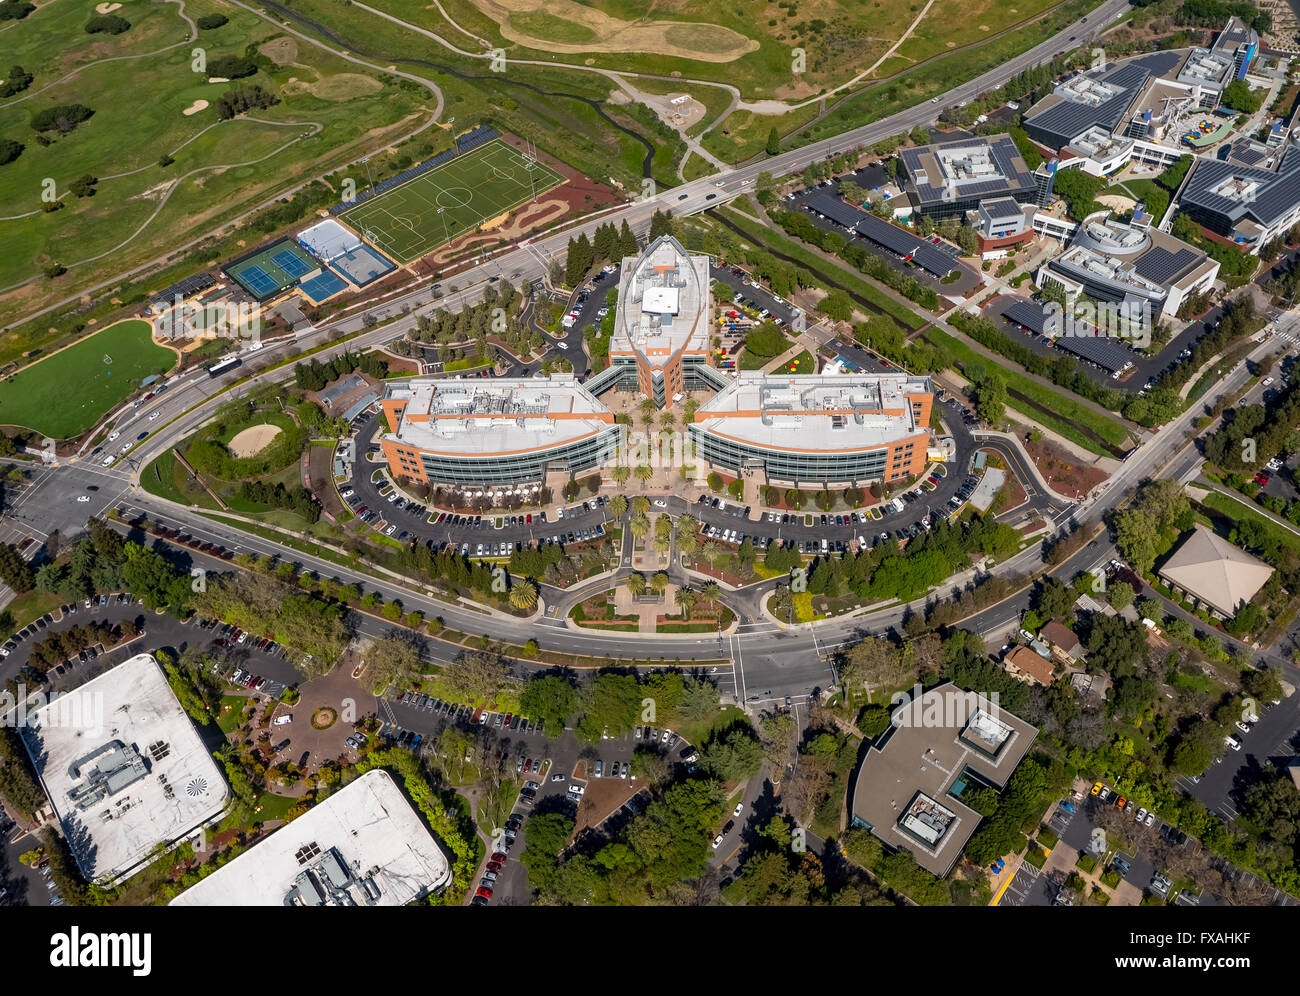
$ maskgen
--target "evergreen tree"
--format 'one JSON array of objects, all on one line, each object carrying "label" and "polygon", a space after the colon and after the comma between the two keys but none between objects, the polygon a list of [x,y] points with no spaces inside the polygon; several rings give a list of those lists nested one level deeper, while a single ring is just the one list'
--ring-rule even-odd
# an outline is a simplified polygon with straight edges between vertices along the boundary
[{"label": "evergreen tree", "polygon": [[775,125],[770,129],[765,148],[767,155],[772,156],[779,154],[780,150],[780,138]]}]

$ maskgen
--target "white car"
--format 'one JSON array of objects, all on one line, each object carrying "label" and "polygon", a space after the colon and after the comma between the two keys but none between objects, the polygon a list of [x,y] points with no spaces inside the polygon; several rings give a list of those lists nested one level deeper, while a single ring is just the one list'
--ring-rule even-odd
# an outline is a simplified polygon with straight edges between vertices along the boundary
[{"label": "white car", "polygon": [[102,462],[102,466],[107,467],[111,465],[116,459],[115,455],[109,454]]},{"label": "white car", "polygon": [[1236,728],[1243,733],[1250,733],[1250,726],[1244,722],[1239,720],[1235,724]]},{"label": "white car", "polygon": [[1266,378],[1262,383],[1264,387],[1268,387],[1274,383],[1274,380],[1271,376]]},{"label": "white car", "polygon": [[724,839],[723,835],[719,834],[714,839],[711,846],[714,850],[718,849],[721,845]]},{"label": "white car", "polygon": [[149,421],[153,421],[160,417],[160,410],[155,410],[149,414],[148,419]]},{"label": "white car", "polygon": [[107,438],[109,441],[113,441],[120,437],[120,430],[113,430]]},{"label": "white car", "polygon": [[733,817],[739,817],[742,813],[744,809],[744,804],[742,802],[737,804],[733,811]]},{"label": "white car", "polygon": [[77,497],[76,501],[79,503],[89,503],[90,499],[89,495],[82,495]]},{"label": "white car", "polygon": [[1242,743],[1236,735],[1228,735],[1225,739],[1225,743],[1232,751],[1241,751]]},{"label": "white car", "polygon": [[655,507],[662,508],[666,508],[667,504],[665,500],[659,499],[655,499],[652,503]]}]

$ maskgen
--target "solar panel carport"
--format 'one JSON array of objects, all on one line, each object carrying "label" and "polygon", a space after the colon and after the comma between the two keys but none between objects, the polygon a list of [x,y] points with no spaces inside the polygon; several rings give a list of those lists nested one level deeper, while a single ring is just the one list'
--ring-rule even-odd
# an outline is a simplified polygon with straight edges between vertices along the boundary
[{"label": "solar panel carport", "polygon": [[958,267],[956,262],[949,256],[918,235],[905,231],[873,215],[864,214],[855,227],[855,231],[877,244],[902,257],[909,257],[912,262],[936,276],[942,278]]}]

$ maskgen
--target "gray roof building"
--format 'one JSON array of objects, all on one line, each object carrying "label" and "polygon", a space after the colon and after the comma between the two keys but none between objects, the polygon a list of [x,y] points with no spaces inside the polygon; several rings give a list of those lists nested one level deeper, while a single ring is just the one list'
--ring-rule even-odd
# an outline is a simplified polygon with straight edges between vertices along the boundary
[{"label": "gray roof building", "polygon": [[880,743],[870,748],[859,769],[852,804],[852,823],[866,828],[891,848],[905,847],[912,852],[919,864],[938,877],[947,874],[981,820],[981,815],[961,802],[961,794],[975,779],[1002,789],[1036,738],[1038,729],[999,707],[988,698],[947,683],[898,706],[891,717],[892,724]]}]

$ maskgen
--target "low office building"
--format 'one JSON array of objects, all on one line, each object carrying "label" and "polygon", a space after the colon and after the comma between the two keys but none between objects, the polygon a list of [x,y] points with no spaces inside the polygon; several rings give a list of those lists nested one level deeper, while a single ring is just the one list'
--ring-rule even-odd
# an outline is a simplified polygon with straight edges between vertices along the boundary
[{"label": "low office building", "polygon": [[1005,134],[956,139],[903,150],[900,155],[904,173],[903,186],[916,211],[937,220],[953,217],[963,218],[967,212],[976,210],[985,199],[1009,197],[1018,202],[1038,203],[1040,187],[1033,171],[1029,169],[1011,137]]},{"label": "low office building", "polygon": [[611,368],[625,371],[626,378],[634,378],[639,391],[662,408],[675,396],[700,385],[698,368],[707,366],[710,326],[710,281],[708,256],[688,253],[673,236],[660,236],[637,257],[626,257],[622,262],[615,324],[609,351]]},{"label": "low office building", "polygon": [[90,881],[119,882],[154,860],[160,847],[170,847],[224,812],[229,792],[221,774],[152,654],[138,654],[35,712],[21,731],[23,742],[61,826],[62,833],[83,875]]},{"label": "low office building", "polygon": [[1173,317],[1187,298],[1210,291],[1219,273],[1219,264],[1202,251],[1151,226],[1121,222],[1101,213],[1089,217],[1077,228],[1065,251],[1038,268],[1035,283],[1040,289],[1053,282],[1062,288],[1070,298],[1082,292],[1093,300],[1127,305],[1135,314],[1148,309],[1152,318]]},{"label": "low office building", "polygon": [[977,693],[964,691],[949,682],[896,707],[890,729],[868,751],[858,771],[852,803],[852,825],[867,829],[889,847],[909,849],[921,866],[936,876],[944,876],[952,867],[981,820],[980,814],[960,801],[963,792],[982,783],[1001,790],[1036,738],[1037,729]]},{"label": "low office building", "polygon": [[600,466],[614,455],[622,438],[622,427],[615,424],[614,415],[570,374],[556,374],[547,378],[419,379],[389,386],[381,403],[390,431],[378,439],[393,476],[431,484],[480,485],[541,481],[551,472],[575,473]]},{"label": "low office building", "polygon": [[925,467],[931,435],[928,427],[934,391],[928,378],[901,374],[769,375],[747,370],[698,410],[688,427],[696,455],[712,466],[738,474],[762,471],[769,484],[866,484],[918,476]]},{"label": "low office building", "polygon": [[1034,237],[1033,223],[1038,209],[1034,204],[1021,204],[1011,197],[999,197],[981,201],[978,210],[968,219],[978,233],[981,253],[992,253],[1031,241]]},{"label": "low office building", "polygon": [[445,887],[453,879],[449,861],[414,809],[386,771],[374,769],[316,805],[175,898],[169,905],[182,907],[303,906],[402,906]]},{"label": "low office building", "polygon": [[1179,198],[1179,206],[1192,219],[1211,232],[1234,243],[1255,254],[1264,244],[1285,233],[1300,220],[1300,147],[1289,145],[1276,149],[1259,150],[1240,143],[1230,147],[1230,157],[1224,160],[1197,159]]},{"label": "low office building", "polygon": [[1221,618],[1230,618],[1258,592],[1275,572],[1272,567],[1223,539],[1204,526],[1197,525],[1192,535],[1185,540],[1158,571],[1158,576],[1172,587],[1208,609]]}]

